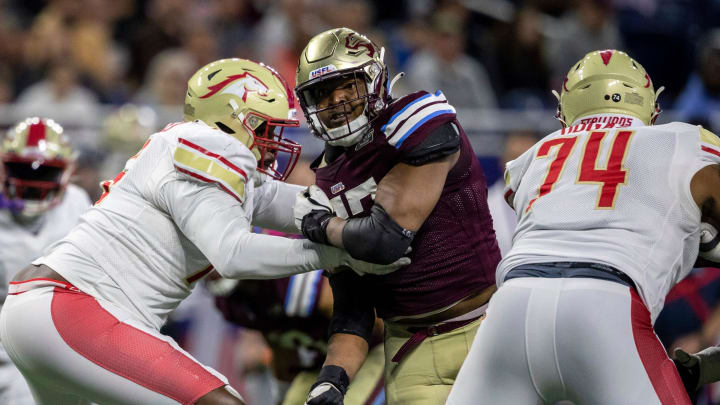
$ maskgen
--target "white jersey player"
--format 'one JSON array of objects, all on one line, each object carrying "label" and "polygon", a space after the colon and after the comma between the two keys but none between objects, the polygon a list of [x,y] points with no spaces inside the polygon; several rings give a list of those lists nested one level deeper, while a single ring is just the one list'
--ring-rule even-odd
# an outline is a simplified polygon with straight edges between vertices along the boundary
[{"label": "white jersey player", "polygon": [[519,216],[511,250],[499,264],[496,274],[499,287],[447,403],[452,404],[551,404],[566,400],[578,404],[691,404],[676,369],[651,327],[662,307],[667,291],[689,273],[698,255],[701,220],[720,219],[714,200],[720,198],[720,139],[703,128],[677,122],[664,125],[651,126],[659,110],[651,81],[641,65],[622,52],[607,50],[590,53],[570,69],[559,97],[559,119],[570,125],[551,134],[506,167],[506,199]]},{"label": "white jersey player", "polygon": [[[397,266],[375,266],[354,260],[342,250],[305,241],[251,233],[251,224],[295,233],[292,205],[300,188],[277,181],[287,175],[299,153],[299,146],[282,138],[283,126],[295,126],[293,96],[278,74],[264,65],[238,59],[216,61],[200,69],[188,82],[184,123],[172,124],[149,138],[142,150],[128,161],[124,171],[103,185],[106,191],[65,239],[52,246],[51,251],[11,280],[9,296],[0,316],[0,335],[10,355],[27,380],[39,404],[60,403],[163,404],[242,404],[242,400],[221,374],[197,362],[170,338],[159,333],[159,328],[182,299],[188,296],[196,282],[213,269],[225,278],[276,278],[317,269],[348,265],[361,272],[382,272]],[[279,151],[291,155],[286,170],[279,170],[275,157]]]},{"label": "white jersey player", "polygon": [[[88,196],[81,188],[66,183],[73,168],[74,156],[61,127],[51,119],[29,118],[17,124],[9,131],[0,148],[0,157],[3,163],[0,175],[0,243],[2,249],[0,256],[0,306],[6,297],[8,282],[12,276],[40,256],[47,247],[65,236],[91,204]],[[0,345],[0,404],[27,405],[34,404],[30,391],[23,377],[10,360],[5,350]]]}]

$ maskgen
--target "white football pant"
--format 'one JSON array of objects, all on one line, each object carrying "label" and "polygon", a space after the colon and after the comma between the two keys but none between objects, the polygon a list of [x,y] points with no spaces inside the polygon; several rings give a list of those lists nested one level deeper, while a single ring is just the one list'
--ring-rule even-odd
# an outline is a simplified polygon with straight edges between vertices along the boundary
[{"label": "white football pant", "polygon": [[690,405],[689,399],[676,369],[653,330],[648,310],[634,289],[615,282],[589,278],[541,278],[526,277],[507,280],[491,299],[485,320],[481,325],[446,404],[520,405],[553,404],[568,401],[578,405]]},{"label": "white football pant", "polygon": [[91,297],[68,284],[64,287],[40,286],[12,295],[12,288],[0,315],[0,337],[10,357],[25,378],[38,404],[86,404],[90,403],[128,405],[147,404],[160,405],[191,404],[209,392],[227,384],[227,379],[216,371],[199,363],[170,338],[136,320],[129,312],[111,303]]}]

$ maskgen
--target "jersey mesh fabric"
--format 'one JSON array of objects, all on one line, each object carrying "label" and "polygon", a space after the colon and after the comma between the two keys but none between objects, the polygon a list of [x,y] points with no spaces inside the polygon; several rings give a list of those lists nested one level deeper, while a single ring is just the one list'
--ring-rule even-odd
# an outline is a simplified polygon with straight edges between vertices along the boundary
[{"label": "jersey mesh fabric", "polygon": [[[599,208],[599,194],[603,183],[581,181],[580,164],[587,152],[584,146],[593,131],[557,132],[546,137],[518,159],[508,164],[511,187],[516,187],[513,203],[520,216],[513,247],[498,267],[498,282],[502,282],[507,271],[521,264],[557,261],[591,261],[613,266],[629,275],[637,285],[655,320],[662,306],[664,297],[672,286],[689,272],[697,254],[700,214],[689,192],[690,179],[704,165],[720,162],[720,157],[702,152],[699,128],[681,123],[674,123],[658,126],[611,129],[602,140],[595,166],[596,170],[605,170],[615,136],[620,131],[633,131],[622,165],[626,180],[625,184],[618,185],[613,206]],[[560,146],[551,149],[547,157],[537,157],[540,146],[550,140],[576,138],[575,145],[550,192],[538,198],[541,184],[547,180],[552,162],[557,163]]]}]

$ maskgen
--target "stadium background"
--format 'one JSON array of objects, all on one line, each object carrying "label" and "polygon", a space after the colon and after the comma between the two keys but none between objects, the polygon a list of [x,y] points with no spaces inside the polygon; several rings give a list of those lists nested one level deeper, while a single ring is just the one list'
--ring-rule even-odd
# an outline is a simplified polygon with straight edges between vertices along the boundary
[{"label": "stadium background", "polygon": [[[665,110],[658,122],[678,120],[697,123],[716,132],[720,130],[720,0],[345,0],[0,0],[0,129],[28,116],[52,117],[63,125],[80,154],[74,180],[97,199],[100,180],[113,177],[149,134],[181,118],[186,81],[199,66],[222,57],[245,57],[272,65],[293,85],[297,56],[314,34],[335,26],[347,26],[365,34],[384,47],[391,75],[403,71],[407,74],[394,89],[396,96],[417,90],[442,90],[453,104],[491,184],[500,177],[505,141],[511,133],[539,137],[560,127],[553,117],[556,103],[549,90],[558,89],[569,67],[590,50],[611,48],[625,50],[647,68],[656,87],[667,87],[659,100]],[[268,393],[273,385],[266,367],[272,357],[259,335],[224,324],[206,295],[199,294],[179,310],[169,331],[203,362],[221,370],[243,390],[251,405],[271,404]],[[669,294],[667,308],[656,327],[667,347],[681,345],[692,351],[720,339],[720,271],[700,268]],[[304,126],[285,134],[303,145],[303,159],[307,165],[323,147]],[[701,394],[701,404],[713,400],[711,391]]]}]

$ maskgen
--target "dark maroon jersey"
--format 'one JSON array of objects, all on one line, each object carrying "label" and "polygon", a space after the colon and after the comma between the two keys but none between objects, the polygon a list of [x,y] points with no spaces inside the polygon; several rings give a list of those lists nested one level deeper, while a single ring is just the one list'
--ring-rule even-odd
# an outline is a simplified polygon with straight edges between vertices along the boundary
[{"label": "dark maroon jersey", "polygon": [[377,187],[387,173],[439,126],[452,121],[460,131],[460,157],[448,175],[439,201],[416,235],[412,243],[411,264],[389,275],[363,277],[379,316],[385,318],[422,314],[448,306],[495,283],[495,268],[500,259],[500,255],[487,203],[487,189],[484,175],[464,131],[457,122],[455,112],[441,93],[417,92],[396,100],[373,121],[372,134],[326,165],[322,155],[313,165],[316,171],[316,184],[326,193],[338,215],[345,218],[363,217],[369,215]]}]

